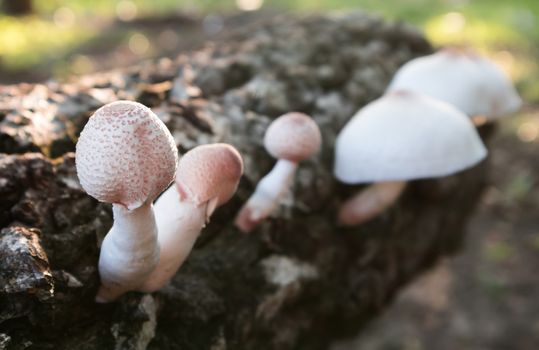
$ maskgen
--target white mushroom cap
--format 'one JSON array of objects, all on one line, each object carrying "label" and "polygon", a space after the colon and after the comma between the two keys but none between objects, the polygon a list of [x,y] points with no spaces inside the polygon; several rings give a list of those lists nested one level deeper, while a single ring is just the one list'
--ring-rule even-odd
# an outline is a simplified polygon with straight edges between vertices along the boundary
[{"label": "white mushroom cap", "polygon": [[490,98],[491,103],[490,107],[491,113],[485,115],[488,117],[495,118],[504,116],[518,111],[522,105],[522,100],[513,86],[512,83],[505,73],[492,61],[485,59],[481,59],[477,62],[481,66],[481,70],[488,79],[488,83],[484,84],[485,98]]},{"label": "white mushroom cap", "polygon": [[278,159],[285,159],[296,163],[310,157],[314,154],[319,151],[321,144],[321,136],[319,128],[312,118],[305,114],[297,112],[292,112],[283,115],[272,122],[266,131],[264,139],[264,144],[267,151],[274,157]]},{"label": "white mushroom cap", "polygon": [[118,101],[106,105],[97,110],[88,122],[81,133],[76,148],[76,164],[78,176],[82,186],[88,194],[100,201],[104,202],[120,204],[131,210],[139,207],[147,201],[153,201],[174,179],[177,164],[178,154],[174,140],[164,124],[150,109],[139,103],[127,101]]},{"label": "white mushroom cap", "polygon": [[468,117],[453,107],[443,102],[418,94],[407,92],[396,92],[384,96],[361,109],[348,123],[337,137],[334,174],[340,181],[353,184],[358,183],[393,181],[404,181],[425,178],[440,177],[452,174],[476,164],[486,156],[487,151],[480,139],[474,126]]},{"label": "white mushroom cap", "polygon": [[433,54],[412,60],[399,69],[387,89],[388,92],[394,91],[407,90],[421,93],[446,102],[461,110],[470,117],[482,115],[490,119],[498,118],[514,112],[520,108],[521,100],[512,84],[502,71],[494,63],[470,50],[445,49]]}]

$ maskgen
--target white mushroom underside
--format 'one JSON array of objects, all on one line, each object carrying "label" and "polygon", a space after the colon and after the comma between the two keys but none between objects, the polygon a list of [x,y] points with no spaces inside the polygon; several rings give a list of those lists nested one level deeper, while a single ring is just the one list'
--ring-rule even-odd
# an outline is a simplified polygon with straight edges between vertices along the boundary
[{"label": "white mushroom underside", "polygon": [[414,94],[399,94],[385,96],[363,108],[352,118],[339,135],[336,141],[336,156],[334,173],[339,180],[346,183],[362,183],[386,181],[404,181],[423,178],[440,177],[452,174],[474,165],[486,156],[487,151],[480,139],[474,126],[465,115],[445,103],[426,97]]}]

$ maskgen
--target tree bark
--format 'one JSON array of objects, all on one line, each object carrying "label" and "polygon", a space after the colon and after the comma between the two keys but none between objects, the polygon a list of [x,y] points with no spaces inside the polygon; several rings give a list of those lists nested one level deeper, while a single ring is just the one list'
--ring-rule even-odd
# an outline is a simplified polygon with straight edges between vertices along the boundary
[{"label": "tree bark", "polygon": [[16,16],[28,15],[33,13],[33,7],[32,0],[2,0],[2,9],[6,14]]},{"label": "tree bark", "polygon": [[[317,16],[300,19],[285,17],[251,27],[175,60],[165,59],[124,70],[84,77],[74,84],[22,85],[0,88],[0,183],[0,348],[16,349],[194,349],[325,349],[334,338],[355,333],[388,303],[401,286],[445,254],[452,252],[461,244],[464,226],[484,186],[487,163],[445,179],[413,182],[396,205],[379,219],[357,228],[344,229],[335,226],[335,215],[339,204],[358,188],[339,184],[331,174],[335,135],[356,110],[381,94],[395,70],[410,58],[428,53],[432,49],[419,33],[405,24],[390,23],[359,13],[336,16]],[[244,157],[245,173],[235,198],[215,213],[188,260],[167,288],[151,295],[129,293],[113,304],[99,305],[93,301],[99,283],[97,269],[98,245],[112,224],[110,205],[98,203],[82,191],[76,177],[73,152],[78,134],[95,108],[117,99],[134,99],[151,106],[171,130],[182,152],[202,143],[227,142],[237,147]],[[277,213],[251,235],[241,234],[233,225],[234,215],[252,192],[257,182],[275,163],[262,146],[263,133],[273,118],[293,110],[309,113],[322,128],[324,148],[318,156],[300,165],[292,193]]]}]

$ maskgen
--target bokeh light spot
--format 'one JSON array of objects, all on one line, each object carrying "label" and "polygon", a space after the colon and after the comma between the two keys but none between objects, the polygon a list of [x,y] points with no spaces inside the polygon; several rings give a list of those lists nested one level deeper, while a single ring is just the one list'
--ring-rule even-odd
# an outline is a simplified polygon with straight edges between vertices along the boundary
[{"label": "bokeh light spot", "polygon": [[461,32],[464,28],[466,24],[466,19],[461,13],[457,12],[450,12],[443,16],[441,24],[442,24],[442,30],[447,33],[451,33],[452,34]]},{"label": "bokeh light spot", "polygon": [[54,12],[53,17],[53,21],[57,27],[62,28],[68,28],[74,25],[75,21],[75,15],[73,11],[69,8],[64,6],[59,8]]},{"label": "bokeh light spot", "polygon": [[130,21],[136,18],[138,10],[136,4],[131,1],[127,0],[122,0],[120,1],[119,1],[116,7],[116,14],[119,20],[127,22]]},{"label": "bokeh light spot", "polygon": [[532,142],[536,140],[538,136],[539,132],[538,128],[536,124],[531,122],[525,122],[518,127],[517,134],[518,138],[523,142]]},{"label": "bokeh light spot", "polygon": [[81,75],[89,73],[93,71],[95,67],[92,59],[84,55],[77,55],[73,57],[71,64],[71,69],[72,73],[79,75]]},{"label": "bokeh light spot", "polygon": [[132,52],[137,55],[143,55],[147,53],[149,49],[150,45],[148,38],[144,35],[140,33],[135,33],[130,37],[129,42],[129,47]]},{"label": "bokeh light spot", "polygon": [[510,77],[514,76],[514,67],[515,61],[514,57],[509,51],[503,50],[504,51],[499,51],[494,54],[492,58],[497,64],[505,73],[506,75]]},{"label": "bokeh light spot", "polygon": [[238,8],[239,9],[243,11],[254,11],[260,9],[263,3],[263,0],[236,0],[236,4]]}]

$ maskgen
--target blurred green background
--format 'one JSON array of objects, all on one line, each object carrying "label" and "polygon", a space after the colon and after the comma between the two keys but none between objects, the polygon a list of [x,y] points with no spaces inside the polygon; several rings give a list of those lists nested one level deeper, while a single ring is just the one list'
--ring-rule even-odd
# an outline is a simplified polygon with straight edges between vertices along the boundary
[{"label": "blurred green background", "polygon": [[[40,80],[51,75],[56,78],[64,78],[72,74],[83,74],[91,71],[111,68],[106,57],[102,57],[108,64],[101,63],[97,54],[114,50],[140,58],[154,57],[169,54],[182,47],[180,43],[185,32],[173,26],[156,33],[160,26],[159,18],[199,21],[206,31],[218,31],[222,25],[240,12],[258,11],[259,16],[285,12],[305,13],[332,10],[362,9],[377,13],[387,18],[411,22],[422,28],[434,44],[461,43],[469,44],[486,52],[502,66],[518,84],[519,89],[528,101],[535,101],[539,91],[539,71],[536,59],[539,55],[539,28],[537,24],[539,12],[539,0],[502,1],[498,0],[328,0],[225,0],[221,1],[209,0],[74,0],[70,1],[54,0],[3,0],[4,9],[0,22],[0,71],[4,77],[0,82],[15,82],[19,80]],[[28,16],[6,16],[13,4],[29,14]],[[142,18],[153,18],[152,22],[139,25]],[[135,60],[121,58],[119,62],[131,62]]]}]

